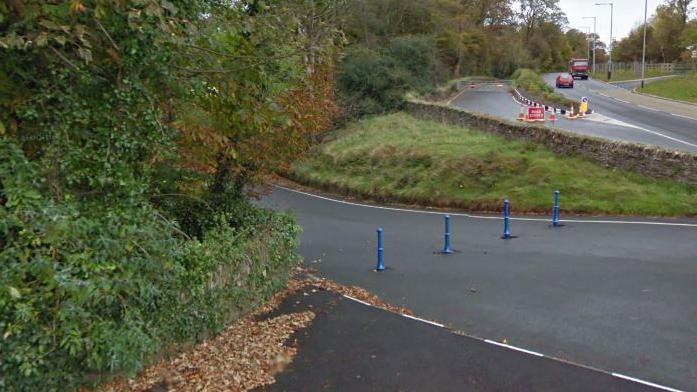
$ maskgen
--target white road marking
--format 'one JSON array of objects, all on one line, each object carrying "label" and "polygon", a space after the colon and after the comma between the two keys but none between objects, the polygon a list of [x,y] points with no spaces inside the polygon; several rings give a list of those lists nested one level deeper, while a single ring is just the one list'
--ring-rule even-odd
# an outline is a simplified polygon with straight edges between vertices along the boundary
[{"label": "white road marking", "polygon": [[[346,201],[327,197],[297,190],[274,184],[272,186],[287,191],[341,204],[391,211],[438,215],[443,215],[448,214],[452,216],[458,216],[475,219],[503,220],[503,217],[473,215],[464,213],[437,211],[428,211],[394,207],[380,206]],[[611,220],[595,220],[573,219],[560,219],[560,222],[571,223],[583,223],[645,225],[688,227],[697,228],[697,224],[689,223],[654,222],[648,221],[633,221]],[[551,218],[533,218],[511,217],[510,220],[520,221],[551,222]]]},{"label": "white road marking", "polygon": [[672,113],[670,113],[671,115],[682,118],[690,120],[696,120],[695,118],[683,115]]},{"label": "white road marking", "polygon": [[454,100],[455,100],[461,96],[464,92],[468,91],[467,88],[463,88],[460,92],[447,102],[447,105],[450,106]]},{"label": "white road marking", "polygon": [[[611,375],[618,378],[637,383],[670,392],[684,392],[684,391],[658,384],[625,375],[618,373],[610,372],[588,367],[584,365],[572,363],[571,366],[575,366]],[[483,341],[490,344],[504,348],[542,358],[546,357],[545,355],[541,353],[534,351],[488,339],[484,339],[474,336],[465,334],[465,336],[476,340]],[[439,323],[402,313],[399,314],[406,318],[421,322],[441,328],[446,328],[444,324]],[[366,302],[345,294],[341,295],[348,299],[362,304],[369,307],[379,309],[385,311],[383,309]],[[566,361],[561,361],[554,357],[547,357],[552,360],[570,364]]]},{"label": "white road marking", "polygon": [[641,105],[636,105],[640,107],[648,110],[660,112],[660,110],[658,109],[652,108],[647,106]]},{"label": "white road marking", "polygon": [[345,294],[343,294],[344,297],[348,299],[362,304],[371,307],[375,307],[371,304],[366,302],[350,296]]},{"label": "white road marking", "polygon": [[442,324],[428,320],[427,320],[409,315],[407,314],[401,313],[401,314],[403,317],[418,321],[432,325],[442,328],[446,327]]},{"label": "white road marking", "polygon": [[544,355],[540,353],[521,348],[514,346],[494,341],[488,339],[484,339],[485,342],[498,346],[525,353],[536,356],[540,357],[544,357]]},{"label": "white road marking", "polygon": [[639,130],[662,137],[679,143],[687,145],[692,147],[697,148],[697,144],[695,144],[663,134],[659,132],[654,131],[641,127],[608,117],[607,116],[599,115],[598,117],[592,120],[609,124],[616,125]]},{"label": "white road marking", "polygon": [[631,104],[631,103],[625,100],[620,99],[615,97],[611,97],[616,100],[627,104]]},{"label": "white road marking", "polygon": [[663,390],[667,391],[676,392],[683,392],[683,391],[669,387],[657,384],[639,379],[627,376],[617,373],[610,373],[614,376],[619,378],[649,386]]}]

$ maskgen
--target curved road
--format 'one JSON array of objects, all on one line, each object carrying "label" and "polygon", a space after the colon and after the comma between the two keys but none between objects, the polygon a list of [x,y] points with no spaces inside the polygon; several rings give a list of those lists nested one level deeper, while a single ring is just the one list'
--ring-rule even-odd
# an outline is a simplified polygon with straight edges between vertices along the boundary
[{"label": "curved road", "polygon": [[[671,150],[697,153],[697,120],[667,113],[646,107],[642,107],[610,97],[607,91],[622,90],[622,94],[632,94],[622,88],[593,80],[584,81],[577,80],[573,89],[556,89],[561,93],[577,101],[583,96],[589,97],[593,109],[597,112],[583,120],[570,120],[560,117],[555,124],[556,128],[585,135],[605,138],[620,141],[658,146]],[[450,105],[467,110],[495,116],[514,121],[521,107],[505,89],[494,85],[478,85],[475,89],[465,88],[450,101]],[[544,79],[553,85],[556,74],[546,74]],[[697,119],[697,110],[693,111]]]},{"label": "curved road", "polygon": [[[562,359],[680,389],[697,390],[697,228],[697,222],[642,223],[608,220],[594,223],[582,218],[565,222],[565,228],[551,229],[545,218],[521,218],[512,222],[512,232],[520,238],[506,241],[500,239],[501,221],[498,217],[476,217],[453,213],[453,247],[459,252],[448,256],[435,253],[442,245],[442,218],[440,212],[402,210],[343,202],[276,187],[275,191],[260,202],[267,207],[292,211],[304,228],[300,248],[307,265],[317,269],[319,274],[345,284],[363,286],[395,304],[406,306],[422,317],[439,321],[478,337],[500,341]],[[375,262],[375,229],[379,226],[385,229],[385,262],[389,269],[383,273],[372,272]]]},{"label": "curved road", "polygon": [[[657,132],[665,135],[664,139],[672,138],[683,141],[684,147],[692,147],[697,144],[697,106],[683,105],[666,102],[661,106],[662,100],[646,97],[631,93],[620,87],[592,79],[587,80],[576,80],[574,89],[556,89],[557,91],[574,100],[579,100],[584,96],[588,97],[592,107],[600,114],[643,129],[648,131]],[[545,74],[544,78],[550,86],[554,85],[555,74]],[[672,106],[680,106],[681,113],[671,111]],[[646,104],[628,102],[627,97]],[[694,145],[690,146],[686,143]],[[686,150],[692,149],[682,148]]]}]

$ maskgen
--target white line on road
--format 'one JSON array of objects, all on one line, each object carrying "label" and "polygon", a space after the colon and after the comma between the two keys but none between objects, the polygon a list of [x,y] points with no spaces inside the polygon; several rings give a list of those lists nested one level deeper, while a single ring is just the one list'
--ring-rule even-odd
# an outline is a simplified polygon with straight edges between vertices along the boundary
[{"label": "white line on road", "polygon": [[358,299],[345,294],[343,294],[344,297],[351,300],[362,304],[370,307],[374,307],[373,305],[369,303]]},{"label": "white line on road", "polygon": [[498,346],[525,353],[536,356],[540,357],[544,357],[544,355],[540,353],[525,349],[510,345],[493,341],[488,339],[484,339],[485,342]]},{"label": "white line on road", "polygon": [[[443,215],[448,214],[452,216],[458,216],[476,219],[482,219],[499,220],[503,219],[502,217],[473,215],[464,213],[449,212],[443,211],[430,211],[402,208],[382,206],[351,202],[327,197],[297,190],[274,184],[272,186],[280,189],[299,194],[341,204],[392,211],[439,215]],[[561,219],[560,222],[573,223],[588,223],[609,224],[650,225],[663,226],[686,227],[697,228],[697,224],[687,223],[656,222],[646,221],[599,220],[569,219]],[[550,222],[550,218],[533,218],[511,217],[510,220],[523,221]]]},{"label": "white line on road", "polygon": [[620,102],[626,103],[627,104],[631,104],[631,103],[625,100],[620,99],[615,97],[611,97],[614,99]]},{"label": "white line on road", "polygon": [[432,325],[442,328],[446,327],[442,324],[435,322],[427,320],[413,316],[407,314],[401,313],[401,314],[403,317],[418,321]]},{"label": "white line on road", "polygon": [[695,118],[687,116],[674,113],[670,113],[671,115],[682,118],[690,120],[696,120]]},{"label": "white line on road", "polygon": [[659,112],[662,110],[657,109],[642,105],[636,105],[638,106],[645,109],[652,111],[656,111]]},{"label": "white line on road", "polygon": [[649,386],[663,390],[667,391],[676,392],[683,392],[683,391],[669,387],[657,384],[639,379],[627,376],[617,373],[610,373],[614,376],[619,378]]}]

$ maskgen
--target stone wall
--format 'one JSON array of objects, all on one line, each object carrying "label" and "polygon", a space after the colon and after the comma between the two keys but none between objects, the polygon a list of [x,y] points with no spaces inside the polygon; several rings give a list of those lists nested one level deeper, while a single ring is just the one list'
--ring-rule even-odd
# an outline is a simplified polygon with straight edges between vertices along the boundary
[{"label": "stone wall", "polygon": [[563,155],[573,154],[585,157],[604,166],[633,172],[657,179],[670,179],[697,185],[697,155],[688,153],[670,151],[656,147],[634,144],[584,136],[564,131],[550,129],[545,127],[514,123],[466,111],[441,104],[414,100],[406,103],[405,110],[415,117],[481,130],[501,135],[512,139],[527,140],[543,144],[556,153]]}]

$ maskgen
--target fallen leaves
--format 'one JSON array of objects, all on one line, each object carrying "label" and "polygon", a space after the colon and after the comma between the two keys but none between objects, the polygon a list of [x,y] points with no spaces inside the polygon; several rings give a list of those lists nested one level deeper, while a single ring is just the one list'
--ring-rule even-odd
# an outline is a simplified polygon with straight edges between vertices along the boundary
[{"label": "fallen leaves", "polygon": [[160,363],[147,369],[137,378],[108,385],[100,390],[104,392],[129,390],[134,391],[164,390],[172,392],[177,391],[245,391],[275,382],[274,376],[282,371],[292,360],[296,353],[297,348],[284,345],[285,341],[297,330],[307,327],[316,316],[312,311],[287,314],[261,321],[255,320],[252,314],[229,327],[213,339],[203,342],[190,351],[182,353],[171,361]]},{"label": "fallen leaves", "polygon": [[276,374],[280,373],[293,359],[298,349],[285,343],[298,330],[308,327],[316,315],[310,311],[286,314],[270,318],[261,317],[271,313],[289,296],[302,290],[312,291],[316,289],[332,291],[343,295],[347,295],[388,311],[413,315],[408,309],[391,305],[364,289],[353,286],[344,286],[331,281],[315,277],[306,270],[299,269],[296,276],[304,278],[294,278],[289,280],[286,288],[250,314],[230,326],[214,338],[200,343],[190,350],[181,353],[173,359],[164,361],[148,368],[136,377],[128,380],[120,379],[100,387],[99,392],[131,391],[168,392],[185,391],[245,391],[274,383]]}]

